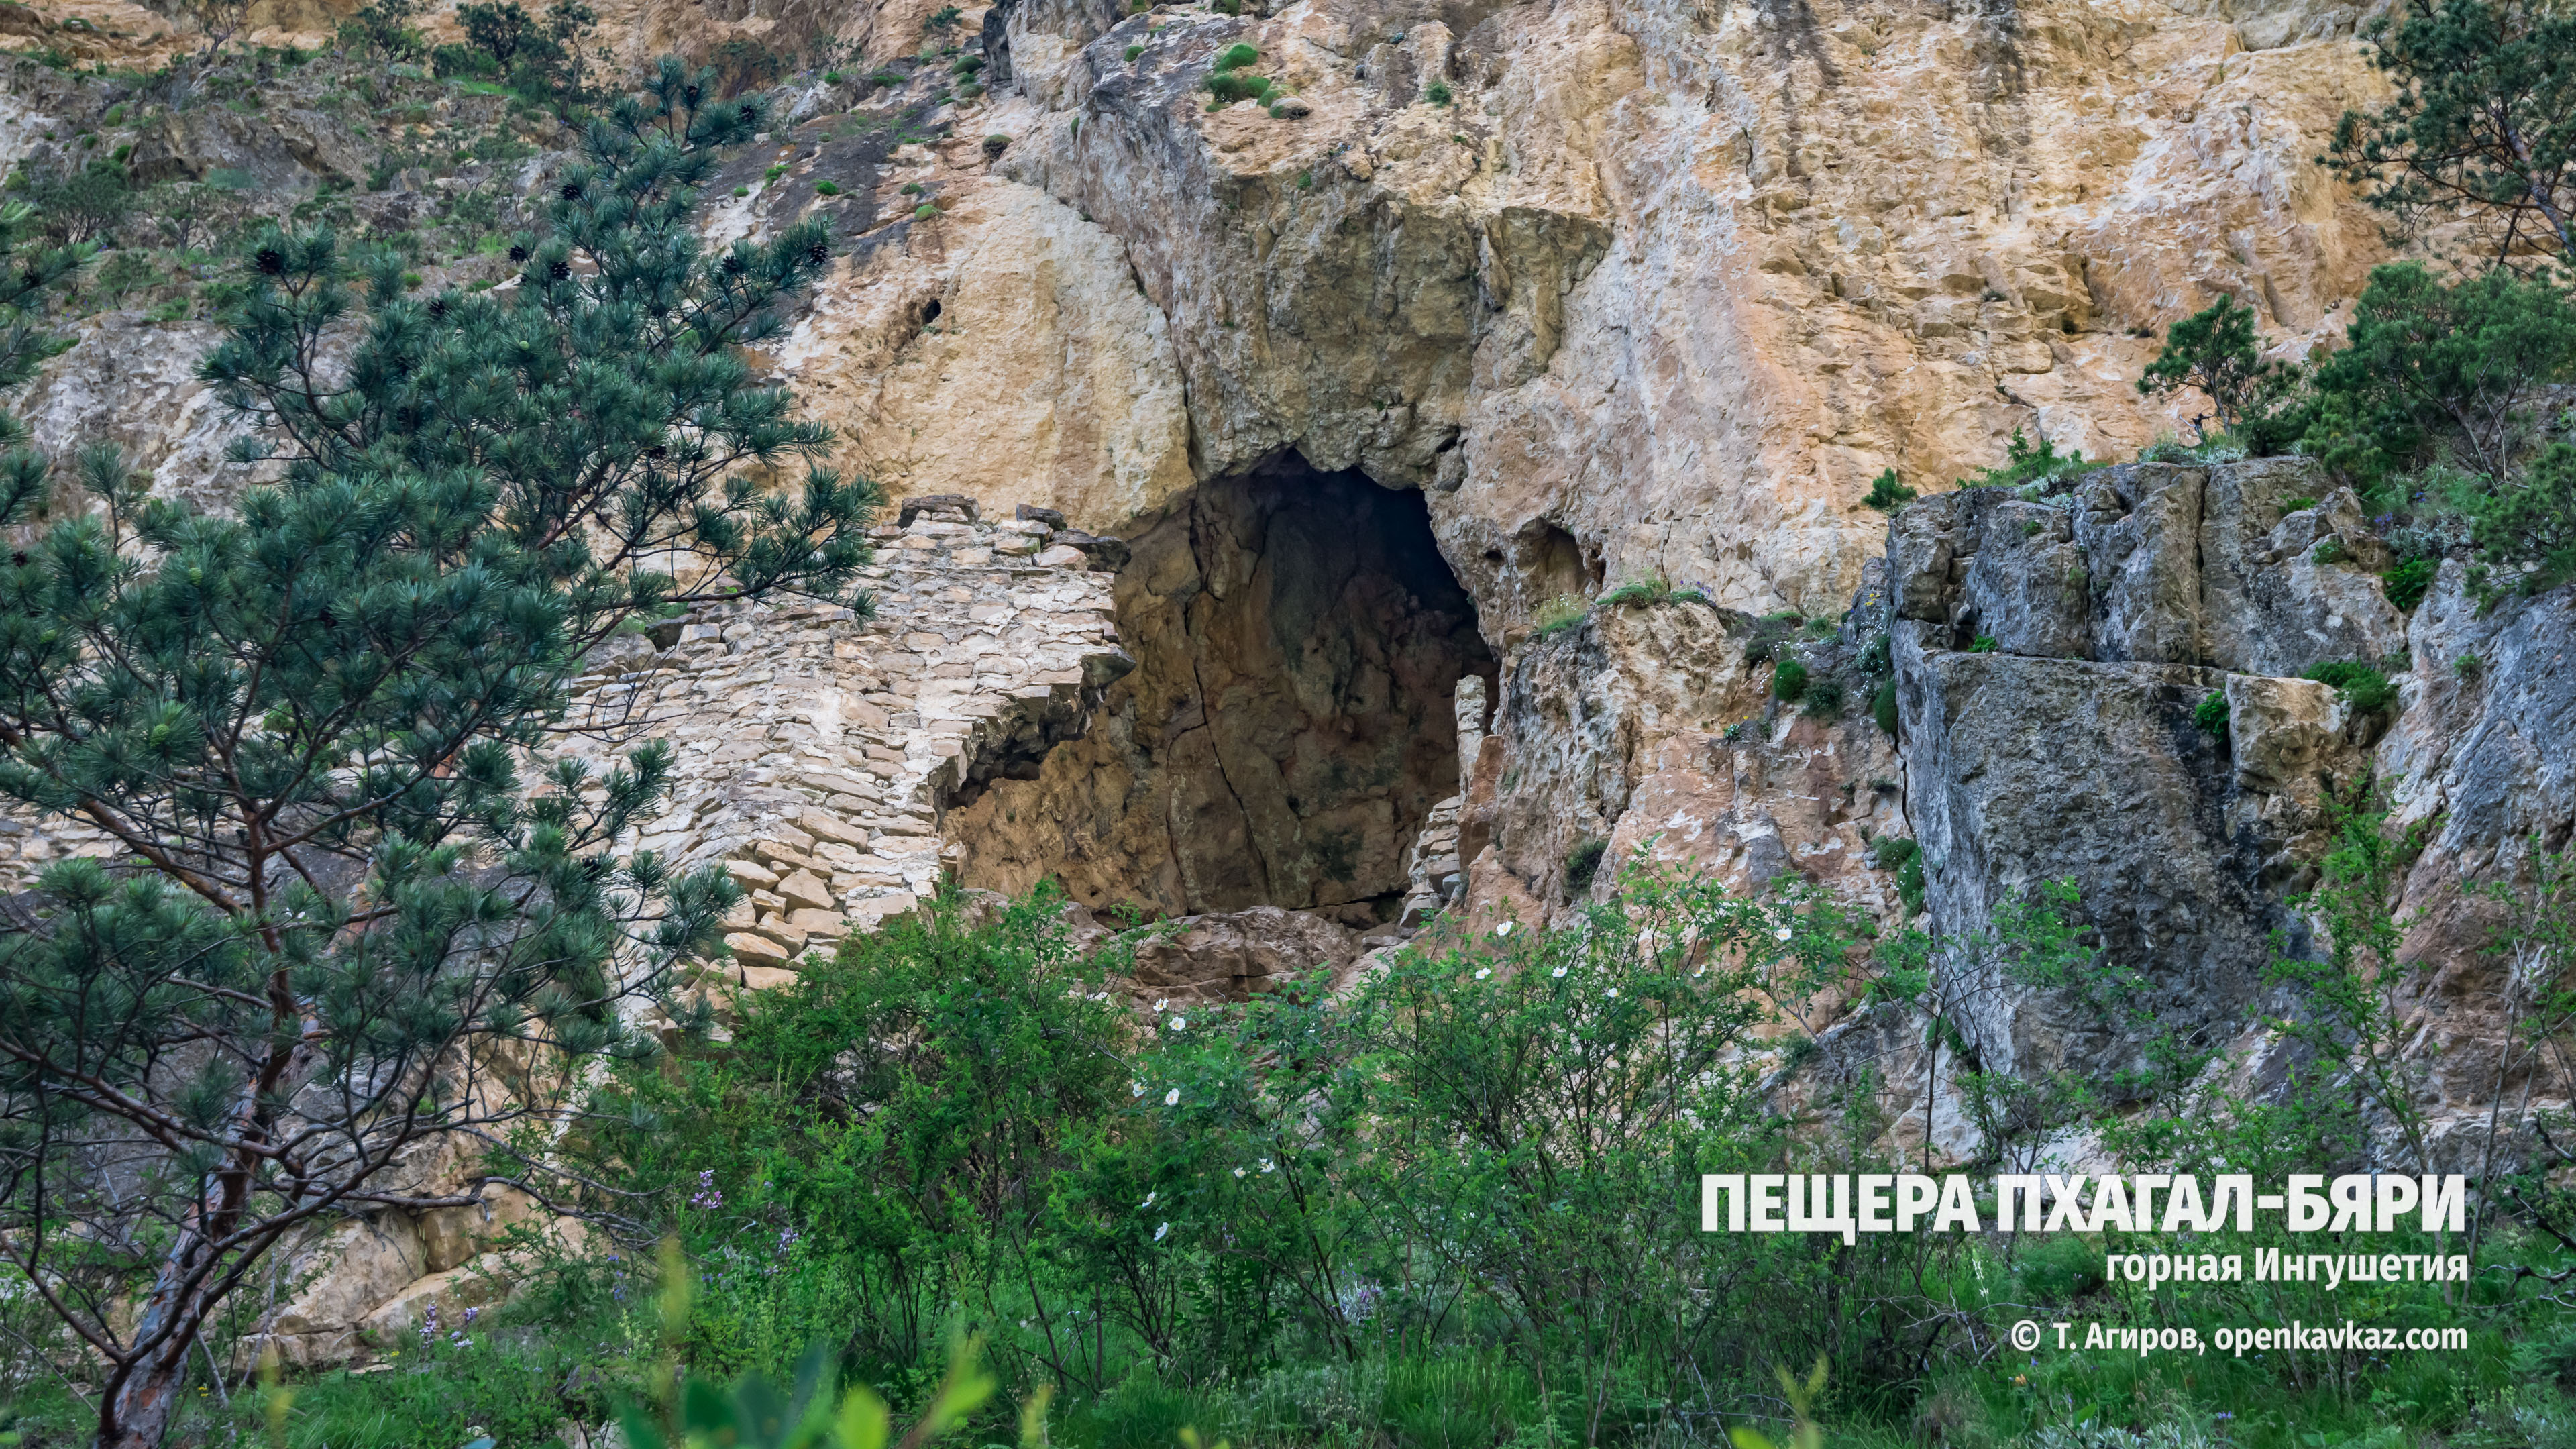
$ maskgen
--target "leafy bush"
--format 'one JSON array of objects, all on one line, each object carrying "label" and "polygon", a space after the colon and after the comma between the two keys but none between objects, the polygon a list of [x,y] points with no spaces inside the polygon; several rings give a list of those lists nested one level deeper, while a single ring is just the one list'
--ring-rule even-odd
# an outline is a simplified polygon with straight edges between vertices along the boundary
[{"label": "leafy bush", "polygon": [[1873,693],[1871,701],[1872,717],[1880,729],[1891,739],[1899,737],[1899,704],[1896,683],[1891,679],[1880,684]]},{"label": "leafy bush", "polygon": [[1981,634],[1974,637],[1969,647],[1969,652],[1982,654],[1997,652],[2000,643],[1995,636]]},{"label": "leafy bush", "polygon": [[1890,467],[1874,478],[1869,492],[1863,501],[1867,507],[1884,512],[1892,512],[1920,496],[1916,490],[1902,485],[1897,469]]},{"label": "leafy bush", "polygon": [[[854,1362],[878,1384],[935,1363],[954,1303],[993,1327],[995,1363],[1084,1396],[1094,1441],[1166,1446],[1181,1425],[1208,1430],[1224,1406],[1180,1385],[1251,1379],[1290,1354],[1320,1366],[1379,1354],[1400,1334],[1440,1356],[1436,1370],[1389,1364],[1334,1394],[1359,1412],[1421,1427],[1561,1412],[1527,1389],[1529,1370],[1579,1386],[1580,1402],[1617,1403],[1741,1380],[1755,1302],[1819,1282],[1830,1261],[1806,1244],[1697,1232],[1695,1173],[1772,1159],[1780,1124],[1760,1107],[1752,1028],[1770,1015],[1762,992],[1806,989],[1846,970],[1851,921],[1804,893],[1765,905],[1638,863],[1566,929],[1420,938],[1343,995],[1300,980],[1241,1004],[1163,1002],[1145,1023],[1109,988],[1136,936],[1089,960],[1072,948],[1050,893],[969,922],[964,902],[849,942],[788,985],[740,1000],[733,1037],[622,1071],[573,1151],[615,1169],[619,1207],[640,1243],[668,1228],[708,1283],[678,1350],[701,1373],[776,1369],[796,1353],[794,1315],[836,1304]],[[1816,1318],[1789,1332],[1759,1329],[1765,1350],[1844,1352],[1838,1325]],[[1873,1248],[1829,1271],[1877,1276],[1896,1262]],[[1603,858],[1590,842],[1569,861],[1569,886]],[[797,1308],[788,1299],[827,1288],[839,1296]]]},{"label": "leafy bush", "polygon": [[2212,690],[2193,709],[2194,724],[2214,737],[2224,738],[2228,728],[2229,710],[2224,692]]},{"label": "leafy bush", "polygon": [[1131,44],[1123,49],[1123,59],[1132,62],[1144,53],[1145,46],[1141,44]]},{"label": "leafy bush", "polygon": [[841,188],[830,178],[816,181],[814,189],[818,195],[828,197],[840,194]]},{"label": "leafy bush", "polygon": [[1447,106],[1454,96],[1451,88],[1446,82],[1434,80],[1424,90],[1424,98],[1433,106]]},{"label": "leafy bush", "polygon": [[1912,838],[1883,835],[1872,844],[1872,860],[1877,870],[1897,872],[1899,895],[1909,917],[1921,914],[1924,909],[1926,884],[1920,845]]},{"label": "leafy bush", "polygon": [[1809,671],[1801,661],[1793,657],[1780,660],[1775,668],[1772,693],[1784,703],[1795,703],[1802,697],[1809,684]]},{"label": "leafy bush", "polygon": [[2397,686],[2379,669],[2369,664],[2352,661],[2321,663],[2308,669],[2302,677],[2328,684],[2337,690],[2351,709],[2362,715],[2380,715],[2389,712],[2398,700]]},{"label": "leafy bush", "polygon": [[1227,47],[1217,55],[1212,63],[1212,70],[1219,72],[1233,71],[1256,63],[1260,57],[1260,51],[1251,44],[1238,42]]},{"label": "leafy bush", "polygon": [[2416,557],[2397,563],[2382,575],[2383,588],[2391,604],[2402,611],[2411,612],[2420,604],[2438,575],[2439,559]]}]

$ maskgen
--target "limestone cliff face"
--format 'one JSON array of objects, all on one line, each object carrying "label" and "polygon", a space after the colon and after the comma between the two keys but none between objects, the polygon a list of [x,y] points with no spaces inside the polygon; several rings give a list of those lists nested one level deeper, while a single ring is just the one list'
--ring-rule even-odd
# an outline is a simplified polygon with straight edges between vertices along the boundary
[{"label": "limestone cliff face", "polygon": [[[993,125],[1017,136],[1001,174],[1069,200],[1121,241],[1149,297],[1171,318],[1202,478],[1293,445],[1320,467],[1358,466],[1388,485],[1433,488],[1440,535],[1498,638],[1561,582],[1536,566],[1559,531],[1593,576],[1699,579],[1727,606],[1838,608],[1874,548],[1879,522],[1856,502],[1880,468],[1936,483],[1993,460],[2015,426],[2096,455],[2134,449],[2181,419],[2142,406],[2129,384],[2154,347],[2138,336],[2226,291],[2252,300],[2283,347],[2298,350],[2329,330],[2380,250],[2374,222],[2310,163],[2335,115],[2371,84],[2349,36],[2354,12],[2214,14],[2159,5],[2014,7],[2008,10],[1596,3],[1466,7],[1308,1],[1261,19],[1026,2],[1003,12],[1013,100],[992,109]],[[1248,42],[1312,114],[1279,122],[1247,102],[1210,114],[1198,85],[1220,47]]]}]

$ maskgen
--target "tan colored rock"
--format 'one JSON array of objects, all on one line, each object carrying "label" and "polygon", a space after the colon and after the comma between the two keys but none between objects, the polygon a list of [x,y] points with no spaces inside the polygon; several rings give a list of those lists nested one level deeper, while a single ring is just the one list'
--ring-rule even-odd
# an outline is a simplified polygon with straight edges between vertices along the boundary
[{"label": "tan colored rock", "polygon": [[[809,411],[857,439],[870,475],[905,494],[960,493],[1005,517],[1022,502],[1060,510],[1079,526],[1107,530],[1159,506],[1192,484],[1188,420],[1165,315],[1139,294],[1118,240],[1041,190],[1000,181],[960,180],[945,187],[938,239],[919,235],[872,252],[866,266],[834,274],[778,353]],[[921,315],[936,303],[940,330],[925,332]]]},{"label": "tan colored rock", "polygon": [[725,944],[732,950],[735,959],[745,969],[783,965],[789,958],[790,948],[766,936],[744,932],[725,935]]},{"label": "tan colored rock", "polygon": [[780,880],[779,874],[758,861],[736,857],[723,861],[723,867],[733,879],[747,889],[776,889]]},{"label": "tan colored rock", "polygon": [[835,898],[825,884],[809,871],[800,869],[785,877],[778,886],[778,893],[793,911],[799,909],[829,910],[835,905]]},{"label": "tan colored rock", "polygon": [[811,938],[837,939],[847,931],[848,924],[841,915],[827,909],[797,909],[788,915],[786,923],[804,932]]}]

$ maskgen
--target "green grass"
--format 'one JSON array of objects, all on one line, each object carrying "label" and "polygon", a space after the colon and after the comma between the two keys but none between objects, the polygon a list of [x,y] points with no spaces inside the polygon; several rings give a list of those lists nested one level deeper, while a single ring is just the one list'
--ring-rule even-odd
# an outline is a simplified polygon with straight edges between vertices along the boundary
[{"label": "green grass", "polygon": [[1538,637],[1547,638],[1569,631],[1584,622],[1589,616],[1589,609],[1583,600],[1573,595],[1560,595],[1549,600],[1539,608],[1533,620],[1534,629]]}]

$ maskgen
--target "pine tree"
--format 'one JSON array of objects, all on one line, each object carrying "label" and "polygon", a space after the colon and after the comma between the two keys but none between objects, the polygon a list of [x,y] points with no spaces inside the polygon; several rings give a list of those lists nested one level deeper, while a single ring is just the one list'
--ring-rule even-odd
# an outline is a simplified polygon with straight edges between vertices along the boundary
[{"label": "pine tree", "polygon": [[2338,124],[2329,155],[2318,158],[2409,228],[2466,217],[2499,264],[2531,251],[2576,263],[2576,14],[2546,0],[2408,0],[2371,29],[2375,65],[2393,81],[2394,98],[2368,112],[2347,111]]},{"label": "pine tree", "polygon": [[[782,493],[773,470],[821,454],[831,440],[739,359],[830,258],[819,225],[704,256],[687,220],[714,146],[757,129],[756,107],[700,105],[708,81],[666,64],[652,96],[593,126],[583,162],[563,175],[511,289],[415,298],[390,258],[347,255],[327,232],[260,237],[245,316],[201,371],[256,427],[237,452],[269,477],[221,515],[150,497],[111,449],[85,449],[69,472],[87,504],[0,563],[0,792],[36,812],[103,831],[112,854],[53,865],[0,928],[0,1249],[100,1369],[99,1443],[129,1449],[161,1442],[209,1317],[279,1246],[352,1212],[464,1205],[503,1182],[548,1198],[543,1146],[593,1060],[652,1051],[630,1019],[685,959],[714,953],[733,885],[620,847],[669,784],[670,749],[646,742],[605,772],[558,754],[571,686],[588,651],[629,622],[699,603],[789,593],[847,599],[877,494],[816,465]],[[397,1167],[459,1133],[483,1149],[481,1176],[452,1192],[415,1185]],[[0,477],[0,522],[26,523],[54,480],[40,464]]]}]

